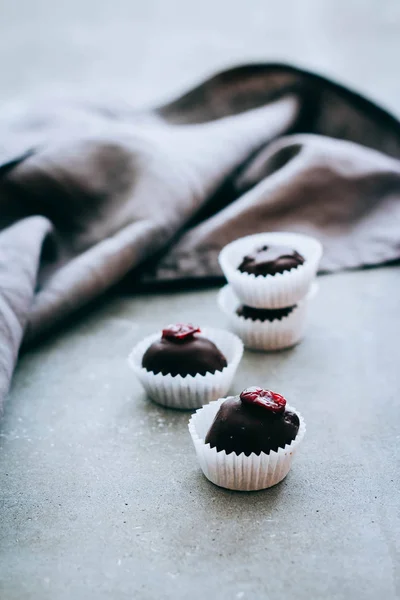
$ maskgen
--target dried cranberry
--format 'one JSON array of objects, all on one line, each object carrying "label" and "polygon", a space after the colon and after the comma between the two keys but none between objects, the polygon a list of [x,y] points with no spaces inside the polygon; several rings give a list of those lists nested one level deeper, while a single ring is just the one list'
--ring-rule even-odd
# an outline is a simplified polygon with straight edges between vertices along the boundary
[{"label": "dried cranberry", "polygon": [[271,391],[256,387],[249,387],[240,394],[241,401],[246,403],[260,406],[275,414],[279,414],[284,412],[286,404],[286,399],[281,395]]},{"label": "dried cranberry", "polygon": [[199,333],[201,329],[190,324],[182,324],[180,323],[167,326],[162,332],[162,337],[171,341],[183,341],[192,339],[195,333]]}]

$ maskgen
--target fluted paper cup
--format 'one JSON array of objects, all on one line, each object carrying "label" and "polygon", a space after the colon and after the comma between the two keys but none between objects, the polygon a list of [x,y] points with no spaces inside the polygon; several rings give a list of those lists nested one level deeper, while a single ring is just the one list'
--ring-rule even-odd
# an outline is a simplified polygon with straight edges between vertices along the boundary
[{"label": "fluted paper cup", "polygon": [[301,340],[305,332],[309,310],[310,302],[318,290],[318,285],[313,283],[306,297],[301,300],[287,316],[269,321],[254,320],[237,315],[236,311],[242,303],[236,295],[230,285],[223,286],[218,295],[218,303],[221,309],[227,317],[230,329],[241,338],[246,348],[265,351],[279,350],[293,346]]},{"label": "fluted paper cup", "polygon": [[161,338],[162,331],[147,337],[136,345],[129,356],[128,363],[141,382],[149,397],[157,403],[167,407],[179,409],[194,409],[204,405],[228,393],[243,353],[243,342],[235,335],[227,331],[210,328],[202,328],[201,335],[211,340],[215,344],[225,357],[228,364],[222,371],[211,373],[183,376],[179,375],[173,376],[169,374],[165,375],[161,373],[155,374],[142,367],[142,359],[145,352],[152,343]]},{"label": "fluted paper cup", "polygon": [[[219,256],[219,263],[227,280],[242,303],[251,307],[269,309],[281,308],[295,305],[307,294],[317,271],[322,252],[322,247],[319,241],[306,235],[287,232],[271,232],[252,235],[237,239],[223,248]],[[263,276],[240,272],[238,268],[244,257],[258,248],[269,244],[289,246],[301,254],[305,260],[303,264],[282,273]]]},{"label": "fluted paper cup", "polygon": [[232,490],[245,491],[254,491],[272,487],[284,479],[290,470],[295,453],[305,434],[306,426],[303,418],[299,412],[291,406],[285,407],[298,415],[300,422],[299,430],[295,439],[284,447],[267,454],[263,453],[259,455],[253,454],[247,457],[244,453],[237,455],[233,452],[227,455],[225,451],[218,451],[205,442],[206,435],[221,405],[228,398],[221,398],[197,410],[191,417],[189,423],[189,430],[201,468],[206,478],[218,486]]}]

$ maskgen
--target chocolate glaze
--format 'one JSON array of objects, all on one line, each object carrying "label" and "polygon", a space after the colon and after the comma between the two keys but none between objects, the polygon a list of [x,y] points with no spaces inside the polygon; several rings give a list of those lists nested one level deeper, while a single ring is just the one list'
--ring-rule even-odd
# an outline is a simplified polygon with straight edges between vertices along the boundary
[{"label": "chocolate glaze", "polygon": [[244,257],[242,263],[238,266],[239,271],[261,276],[272,275],[293,269],[303,264],[305,259],[295,250],[289,247],[281,246],[265,245],[252,253]]},{"label": "chocolate glaze", "polygon": [[213,373],[217,371],[222,371],[227,365],[227,360],[212,341],[199,335],[197,335],[181,340],[174,340],[163,338],[151,344],[145,353],[142,360],[142,366],[153,373],[157,373],[186,376],[199,374],[204,375],[208,372]]},{"label": "chocolate glaze", "polygon": [[237,308],[236,313],[238,316],[242,316],[246,319],[250,319],[254,321],[259,320],[263,322],[268,321],[280,320],[285,317],[289,315],[296,307],[296,305],[284,308],[276,309],[258,309],[244,305],[242,305]]},{"label": "chocolate glaze", "polygon": [[299,427],[299,418],[295,413],[285,410],[280,414],[275,414],[261,406],[243,403],[238,396],[226,400],[221,406],[207,434],[205,442],[219,451],[225,450],[227,454],[234,452],[238,455],[242,453],[248,456],[252,453],[258,455],[262,452],[268,454],[272,451],[276,451],[292,441],[296,437]]}]

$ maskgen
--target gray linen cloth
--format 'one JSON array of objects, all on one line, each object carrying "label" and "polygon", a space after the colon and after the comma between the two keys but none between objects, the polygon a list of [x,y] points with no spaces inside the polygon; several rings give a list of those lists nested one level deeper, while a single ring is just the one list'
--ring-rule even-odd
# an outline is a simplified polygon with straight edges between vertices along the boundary
[{"label": "gray linen cloth", "polygon": [[310,233],[324,243],[323,271],[379,265],[400,258],[400,124],[396,119],[361,96],[319,76],[286,65],[260,64],[239,67],[218,74],[176,100],[156,109],[139,111],[95,102],[77,102],[29,108],[24,114],[0,116],[0,407],[6,394],[22,341],[35,343],[41,335],[128,275],[135,290],[144,282],[172,282],[221,276],[216,258],[221,247],[241,235],[268,230],[289,230]]}]

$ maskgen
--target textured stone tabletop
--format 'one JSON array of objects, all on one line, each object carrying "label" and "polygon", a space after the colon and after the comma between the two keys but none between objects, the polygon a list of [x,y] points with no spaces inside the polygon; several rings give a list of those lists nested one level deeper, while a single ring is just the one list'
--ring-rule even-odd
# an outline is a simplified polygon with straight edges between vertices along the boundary
[{"label": "textured stone tabletop", "polygon": [[272,489],[248,494],[225,491],[209,483],[200,472],[187,428],[189,413],[166,410],[149,402],[127,366],[126,355],[137,340],[176,318],[218,326],[223,322],[216,306],[216,290],[185,293],[113,298],[85,319],[21,358],[1,433],[0,488],[4,503],[1,509],[0,586],[3,600],[137,598],[143,599],[264,598],[279,600],[286,598],[395,599],[400,590],[399,569],[399,424],[397,340],[400,336],[398,313],[399,270],[389,268],[320,278],[320,292],[315,299],[307,338],[294,349],[272,354],[246,352],[234,383],[234,393],[251,384],[262,384],[283,393],[306,418],[308,433],[286,481]]}]

